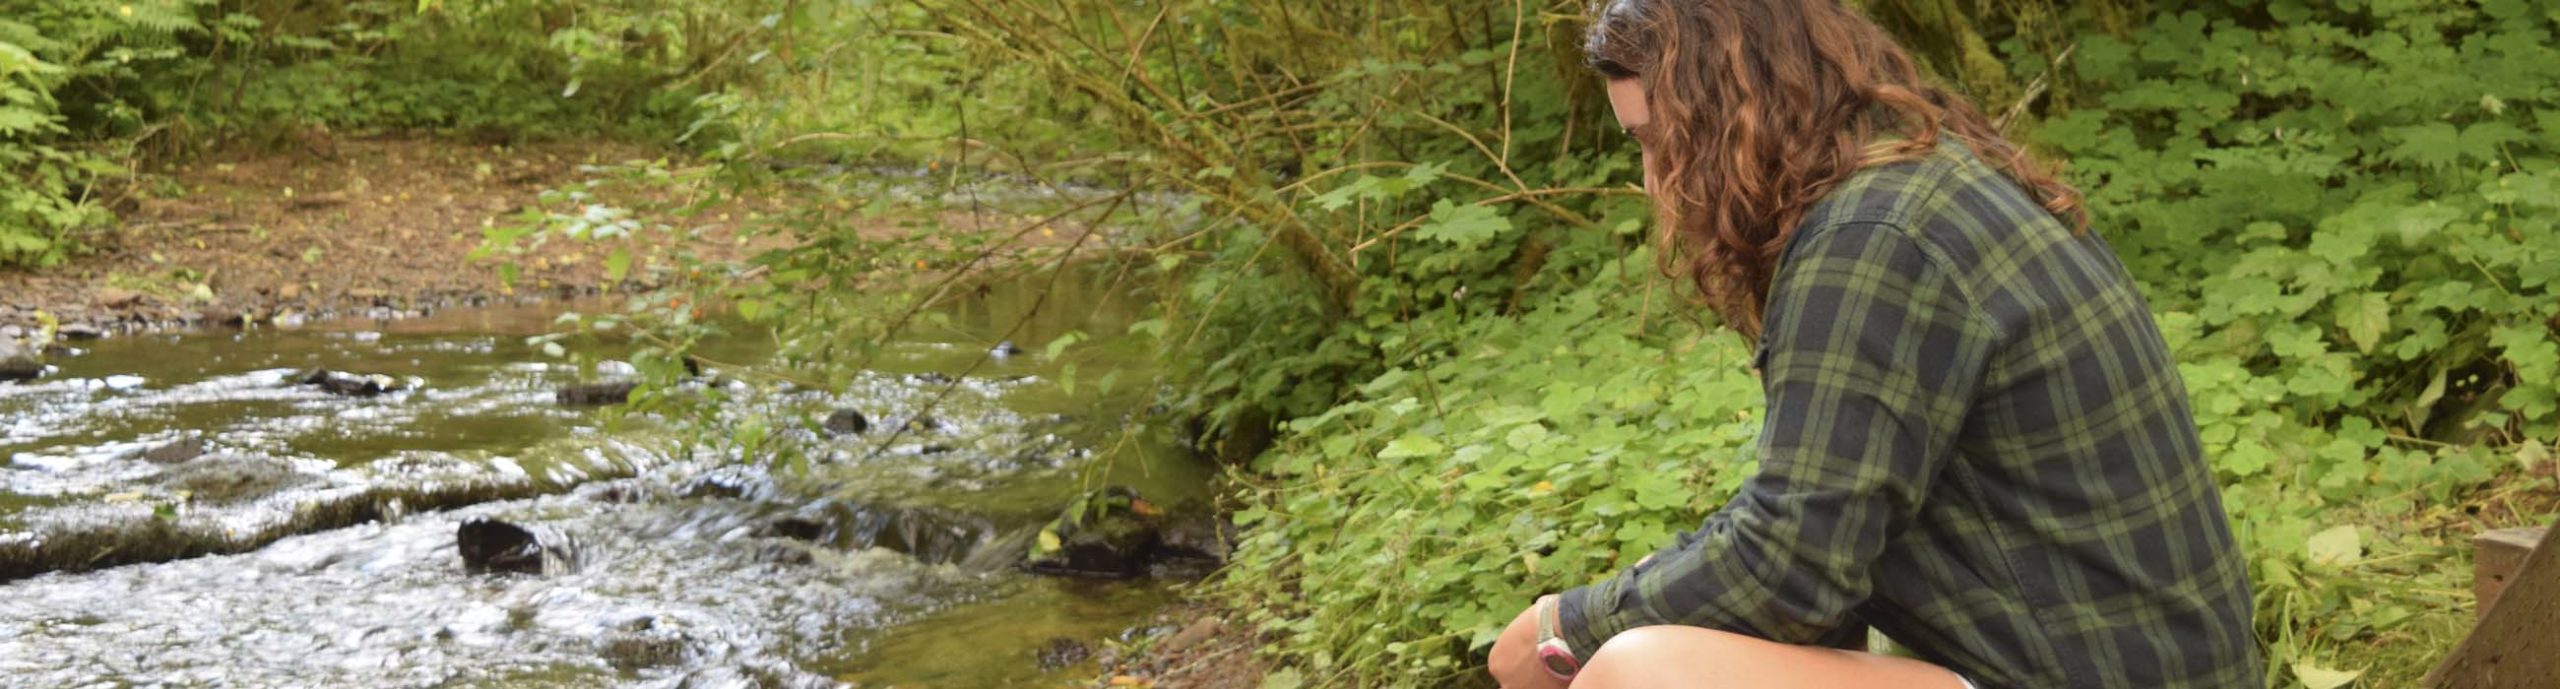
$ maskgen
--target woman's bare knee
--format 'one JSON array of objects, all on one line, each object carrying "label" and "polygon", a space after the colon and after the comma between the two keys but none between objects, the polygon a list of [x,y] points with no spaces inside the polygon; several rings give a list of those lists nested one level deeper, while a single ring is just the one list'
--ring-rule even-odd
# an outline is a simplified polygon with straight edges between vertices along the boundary
[{"label": "woman's bare knee", "polygon": [[1657,626],[1634,629],[1614,637],[1593,655],[1573,683],[1573,689],[1825,689],[1848,686],[1956,689],[1961,686],[1956,676],[1942,667],[1915,660],[1811,646],[1790,645],[1739,634],[1697,627]]},{"label": "woman's bare knee", "polygon": [[1575,689],[1651,688],[1678,689],[1704,689],[1715,686],[1710,677],[1699,676],[1692,668],[1728,666],[1747,661],[1750,646],[1763,643],[1750,637],[1712,629],[1677,626],[1649,626],[1629,630],[1610,639],[1589,660],[1574,681]]}]

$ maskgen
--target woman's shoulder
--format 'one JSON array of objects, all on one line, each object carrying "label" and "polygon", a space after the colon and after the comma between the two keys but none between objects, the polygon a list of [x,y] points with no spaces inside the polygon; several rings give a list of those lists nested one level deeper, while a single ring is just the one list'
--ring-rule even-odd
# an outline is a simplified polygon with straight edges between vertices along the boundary
[{"label": "woman's shoulder", "polygon": [[1870,166],[1852,175],[1808,209],[1789,246],[1804,237],[1837,231],[1840,227],[1864,225],[1889,227],[1920,243],[1943,260],[1969,265],[2003,251],[2032,250],[2036,246],[2069,240],[2075,233],[2006,175],[1979,159],[1967,145],[1951,136],[1943,136],[1926,152]]}]

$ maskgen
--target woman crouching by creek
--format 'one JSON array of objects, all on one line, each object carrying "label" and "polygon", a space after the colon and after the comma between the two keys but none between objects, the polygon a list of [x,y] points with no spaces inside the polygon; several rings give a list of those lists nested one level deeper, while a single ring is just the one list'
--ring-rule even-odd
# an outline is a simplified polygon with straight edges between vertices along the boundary
[{"label": "woman crouching by creek", "polygon": [[[1874,24],[1835,0],[1607,0],[1598,9],[1586,46],[1621,124],[1640,146],[1667,256],[1732,328],[1756,340],[1767,405],[1755,447],[1760,467],[1733,500],[1675,543],[1601,583],[1538,598],[1500,636],[1489,657],[1492,675],[1507,689],[1860,688],[2261,688],[2250,587],[2172,359],[2132,278],[2083,216],[2078,193],[2006,139],[1968,102],[1925,84],[1908,55]],[[1908,659],[1821,646],[1827,634],[1871,626],[1913,652]]]}]

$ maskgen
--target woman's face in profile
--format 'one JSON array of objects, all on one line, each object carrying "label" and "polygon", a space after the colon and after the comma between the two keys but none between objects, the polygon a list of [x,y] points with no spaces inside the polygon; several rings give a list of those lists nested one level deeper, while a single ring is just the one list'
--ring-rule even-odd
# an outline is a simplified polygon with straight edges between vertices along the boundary
[{"label": "woman's face in profile", "polygon": [[1648,194],[1653,193],[1655,170],[1652,160],[1652,150],[1648,143],[1651,120],[1646,91],[1636,79],[1613,79],[1608,81],[1607,91],[1612,109],[1621,128],[1636,140],[1642,153],[1642,166],[1644,185]]}]

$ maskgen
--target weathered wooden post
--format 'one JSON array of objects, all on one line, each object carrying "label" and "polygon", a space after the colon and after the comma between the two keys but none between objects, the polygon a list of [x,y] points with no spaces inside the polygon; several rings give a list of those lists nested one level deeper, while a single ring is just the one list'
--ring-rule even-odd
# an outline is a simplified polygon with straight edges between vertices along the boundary
[{"label": "weathered wooden post", "polygon": [[2476,588],[2480,618],[2471,632],[2425,680],[2424,685],[2437,689],[2547,688],[2560,685],[2560,625],[2560,546],[2554,546],[2553,528],[2494,531],[2476,538]]}]

